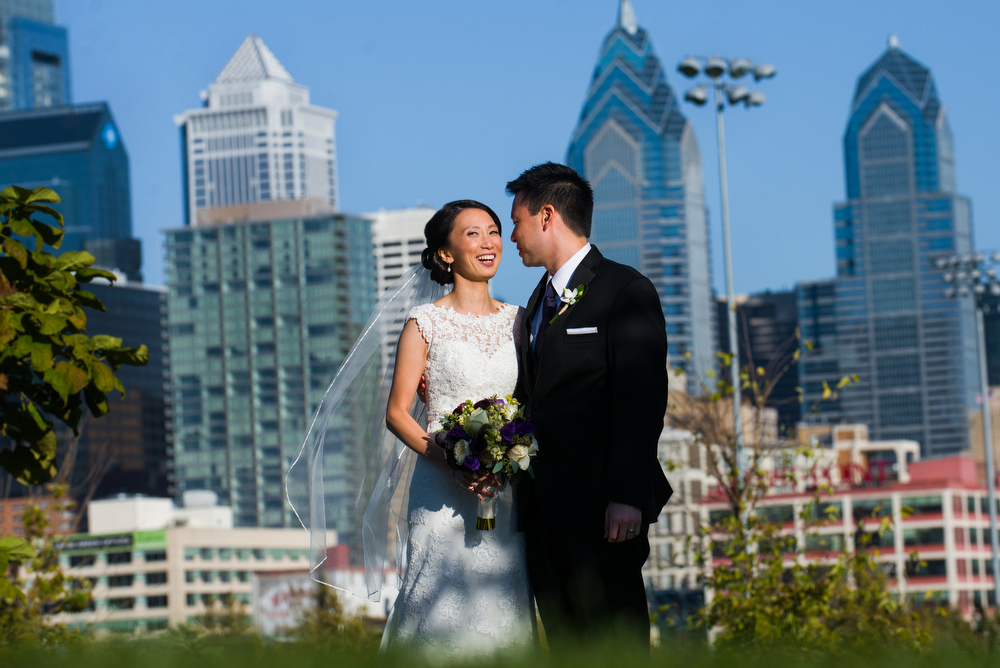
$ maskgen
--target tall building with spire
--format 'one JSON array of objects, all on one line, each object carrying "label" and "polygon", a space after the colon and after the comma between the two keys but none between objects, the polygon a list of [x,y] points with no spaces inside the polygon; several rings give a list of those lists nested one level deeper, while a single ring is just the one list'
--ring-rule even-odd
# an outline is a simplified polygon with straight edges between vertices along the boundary
[{"label": "tall building with spire", "polygon": [[311,105],[308,88],[297,83],[258,36],[249,34],[217,78],[202,95],[205,106],[178,114],[174,119],[181,131],[185,221],[187,225],[197,224],[198,212],[204,209],[278,200],[315,199],[337,208],[338,203],[335,132],[336,111]]},{"label": "tall building with spire", "polygon": [[[839,394],[837,413],[849,422],[869,424],[873,440],[907,439],[921,442],[923,456],[945,455],[968,447],[968,411],[975,406],[977,376],[974,319],[971,301],[944,299],[941,273],[933,263],[941,257],[973,250],[970,200],[956,193],[952,132],[930,70],[900,49],[898,40],[891,35],[886,52],[857,80],[844,139],[847,201],[834,206],[837,271],[835,304],[836,350],[824,375],[808,371],[817,368],[807,356],[802,366],[807,405],[821,396],[822,382],[857,373],[860,383]],[[806,339],[813,333],[803,328]]]},{"label": "tall building with spire", "polygon": [[595,207],[591,240],[608,258],[634,267],[652,280],[660,296],[668,332],[670,365],[702,375],[715,366],[714,300],[712,295],[707,215],[704,200],[700,151],[691,125],[681,113],[676,96],[665,79],[663,67],[654,52],[649,34],[638,25],[630,0],[621,0],[617,24],[605,38],[577,125],[567,152],[566,162],[589,180],[595,191]]},{"label": "tall building with spire", "polygon": [[0,111],[67,105],[71,103],[68,40],[66,29],[55,24],[55,10],[53,0],[0,0]]}]

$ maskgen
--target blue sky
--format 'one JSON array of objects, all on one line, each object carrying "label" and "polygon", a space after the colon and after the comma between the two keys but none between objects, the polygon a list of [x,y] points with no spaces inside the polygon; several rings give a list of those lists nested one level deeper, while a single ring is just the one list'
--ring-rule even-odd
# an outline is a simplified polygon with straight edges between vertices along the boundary
[{"label": "blue sky", "polygon": [[[532,163],[563,160],[603,38],[616,21],[618,0],[423,0],[309,1],[287,0],[174,0],[169,3],[128,0],[60,0],[58,21],[69,29],[74,102],[109,100],[131,159],[133,225],[144,244],[144,271],[149,283],[163,282],[161,230],[182,226],[179,138],[172,115],[199,105],[199,94],[218,74],[249,31],[260,35],[297,81],[311,88],[312,102],[340,111],[337,128],[342,210],[358,212],[475,197],[510,219],[503,184]],[[955,134],[958,191],[972,198],[976,243],[982,249],[1000,249],[1000,123],[1000,88],[996,84],[1000,3],[963,0],[699,1],[632,0],[640,24],[650,32],[671,86],[683,93],[686,82],[673,67],[687,53],[724,55],[774,63],[778,76],[758,86],[769,98],[762,108],[726,112],[736,290],[743,292],[789,289],[798,281],[834,275],[832,204],[845,198],[841,141],[855,80],[883,52],[889,32],[897,33],[903,50],[932,69]],[[701,145],[711,226],[715,286],[723,286],[715,128],[711,110],[684,105]],[[524,302],[540,270],[526,270],[510,251],[497,274],[495,293],[511,302]]]}]

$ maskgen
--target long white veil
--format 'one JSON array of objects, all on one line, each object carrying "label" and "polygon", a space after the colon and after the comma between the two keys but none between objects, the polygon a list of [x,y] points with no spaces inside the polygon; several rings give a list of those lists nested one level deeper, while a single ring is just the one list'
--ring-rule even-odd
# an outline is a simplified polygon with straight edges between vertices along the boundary
[{"label": "long white veil", "polygon": [[[310,537],[310,575],[316,581],[377,602],[384,587],[397,587],[401,580],[407,534],[406,502],[408,485],[416,454],[385,429],[386,406],[392,379],[396,343],[408,310],[417,305],[437,301],[450,289],[431,280],[430,271],[420,266],[410,269],[384,292],[371,316],[334,377],[315,413],[300,447],[286,474],[286,494],[290,505]],[[335,578],[323,565],[328,560],[327,530],[338,530],[338,541],[363,552],[365,574],[363,586],[349,579]],[[426,406],[416,398],[410,412],[420,425],[425,421]],[[397,582],[385,583],[385,574],[394,565]]]}]

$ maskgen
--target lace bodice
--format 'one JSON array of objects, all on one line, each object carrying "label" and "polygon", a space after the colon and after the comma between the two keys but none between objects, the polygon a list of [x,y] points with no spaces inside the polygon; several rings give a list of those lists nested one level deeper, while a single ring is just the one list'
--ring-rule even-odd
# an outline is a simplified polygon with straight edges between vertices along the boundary
[{"label": "lace bodice", "polygon": [[425,374],[427,381],[427,399],[429,431],[434,431],[436,422],[462,402],[469,400],[475,401],[495,395],[502,397],[513,392],[517,379],[517,363],[516,340],[523,308],[505,303],[497,313],[483,316],[476,316],[459,313],[450,308],[424,304],[411,309],[405,320],[416,320],[419,329],[428,346]]}]

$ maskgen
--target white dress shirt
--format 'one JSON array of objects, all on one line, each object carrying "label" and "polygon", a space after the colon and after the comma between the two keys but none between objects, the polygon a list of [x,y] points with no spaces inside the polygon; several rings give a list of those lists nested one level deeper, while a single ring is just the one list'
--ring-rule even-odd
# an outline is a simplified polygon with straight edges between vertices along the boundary
[{"label": "white dress shirt", "polygon": [[[555,274],[549,274],[549,281],[552,285],[558,300],[563,291],[567,286],[578,266],[590,251],[592,247],[590,243],[587,243],[558,269]],[[543,305],[540,301],[533,316],[531,326],[531,346],[534,351],[534,343],[541,321]],[[544,300],[544,290],[540,298]]]}]

